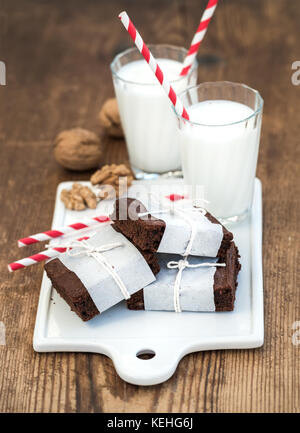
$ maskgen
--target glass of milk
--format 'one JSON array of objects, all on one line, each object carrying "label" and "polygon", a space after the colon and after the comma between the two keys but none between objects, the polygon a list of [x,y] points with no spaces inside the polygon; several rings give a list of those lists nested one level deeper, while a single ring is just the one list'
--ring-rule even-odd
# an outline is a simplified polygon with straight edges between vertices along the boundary
[{"label": "glass of milk", "polygon": [[[159,175],[173,175],[181,169],[180,151],[176,132],[177,122],[169,99],[146,62],[141,56],[140,52],[134,47],[123,52],[116,56],[111,65],[114,86],[118,104],[122,125],[125,135],[131,166],[137,178],[153,178]],[[187,49],[169,45],[149,45],[150,50],[176,92],[181,92],[191,85],[195,85],[197,81],[197,62],[194,63],[187,76],[179,77],[183,61],[187,53]]]},{"label": "glass of milk", "polygon": [[185,183],[189,186],[194,199],[206,199],[205,207],[215,216],[224,222],[238,221],[246,217],[251,207],[260,138],[263,104],[263,99],[257,91],[245,85],[228,82],[209,82],[192,87],[183,92],[179,96],[188,112],[190,119],[189,121],[177,116],[179,126],[177,130],[180,146],[183,171]]}]

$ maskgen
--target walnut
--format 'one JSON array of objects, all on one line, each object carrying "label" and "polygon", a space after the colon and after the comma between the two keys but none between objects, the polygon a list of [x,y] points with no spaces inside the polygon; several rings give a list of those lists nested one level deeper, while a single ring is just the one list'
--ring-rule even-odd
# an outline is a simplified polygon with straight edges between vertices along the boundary
[{"label": "walnut", "polygon": [[99,170],[98,170],[91,176],[90,180],[93,185],[97,185],[99,188],[99,192],[98,196],[102,198],[114,198],[114,196],[122,196],[126,191],[128,187],[132,184],[133,176],[130,170],[126,165],[122,164],[119,165],[113,164],[104,166]]},{"label": "walnut", "polygon": [[67,209],[76,210],[82,210],[88,207],[92,209],[96,208],[97,202],[96,196],[93,192],[88,186],[84,186],[78,183],[74,183],[71,190],[65,190],[67,189],[62,190],[60,198],[65,205]]},{"label": "walnut", "polygon": [[101,109],[99,113],[99,119],[100,123],[106,131],[109,136],[117,138],[122,138],[124,134],[123,133],[117,102],[116,98],[111,98],[106,100]]},{"label": "walnut", "polygon": [[87,170],[95,167],[98,165],[102,155],[102,146],[99,137],[91,131],[80,128],[75,128],[73,129],[63,131],[57,135],[54,144],[54,154],[56,161],[64,167],[68,169],[80,171]]},{"label": "walnut", "polygon": [[97,201],[96,196],[91,189],[87,186],[82,186],[81,190],[80,191],[81,196],[87,205],[88,208],[95,209],[97,205]]}]

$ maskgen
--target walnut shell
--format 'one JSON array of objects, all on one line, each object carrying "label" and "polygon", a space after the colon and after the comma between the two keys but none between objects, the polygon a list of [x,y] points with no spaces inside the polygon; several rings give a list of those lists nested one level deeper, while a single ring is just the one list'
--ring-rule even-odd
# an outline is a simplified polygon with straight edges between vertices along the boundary
[{"label": "walnut shell", "polygon": [[123,137],[123,132],[119,112],[118,106],[116,98],[111,98],[106,100],[103,105],[99,113],[99,119],[100,123],[105,130],[108,135],[112,137],[119,138]]},{"label": "walnut shell", "polygon": [[80,128],[73,128],[75,129],[65,130],[58,134],[54,142],[54,156],[57,162],[67,169],[82,171],[94,168],[98,166],[102,155],[102,146],[99,137],[91,131]]}]

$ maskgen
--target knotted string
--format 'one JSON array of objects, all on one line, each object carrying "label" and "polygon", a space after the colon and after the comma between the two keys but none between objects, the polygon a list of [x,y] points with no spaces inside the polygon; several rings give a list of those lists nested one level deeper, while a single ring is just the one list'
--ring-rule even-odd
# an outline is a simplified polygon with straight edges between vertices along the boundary
[{"label": "knotted string", "polygon": [[174,309],[177,313],[183,311],[181,310],[180,301],[180,290],[182,277],[182,273],[185,268],[189,268],[212,267],[224,267],[227,265],[224,263],[212,263],[208,262],[206,263],[190,264],[187,259],[187,257],[183,257],[185,258],[178,261],[171,261],[167,263],[167,267],[170,269],[178,269],[178,270],[174,284]]},{"label": "knotted string", "polygon": [[[189,217],[188,212],[197,212],[203,215],[206,215],[206,210],[198,205],[190,208],[180,208],[173,205],[172,203],[168,204],[164,201],[164,204],[158,197],[158,202],[163,208],[159,210],[149,211],[143,213],[139,213],[138,216],[141,217],[151,214],[157,214],[168,213],[168,212],[172,215],[177,215],[183,218],[190,226],[191,230],[190,237],[183,256],[185,257],[190,255],[195,238],[196,237],[197,229],[195,222],[192,218]],[[207,202],[206,200],[202,199],[200,200]]]},{"label": "knotted string", "polygon": [[[60,244],[59,247],[66,248],[66,254],[70,257],[76,257],[81,255],[85,255],[89,257],[93,257],[111,276],[114,280],[122,293],[123,296],[126,300],[130,298],[130,295],[125,285],[112,265],[108,261],[102,253],[119,247],[124,244],[121,242],[109,243],[95,247],[91,245],[85,240],[77,241],[79,240],[75,240],[67,244]],[[53,245],[48,246],[53,248]],[[78,250],[74,250],[75,247]]]}]

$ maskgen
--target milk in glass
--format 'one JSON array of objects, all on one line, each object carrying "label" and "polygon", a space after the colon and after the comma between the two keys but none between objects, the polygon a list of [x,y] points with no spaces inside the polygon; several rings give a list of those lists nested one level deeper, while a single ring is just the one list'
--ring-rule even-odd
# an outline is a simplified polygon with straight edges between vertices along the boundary
[{"label": "milk in glass", "polygon": [[[130,162],[134,169],[152,173],[164,173],[180,169],[181,165],[178,138],[176,133],[177,125],[176,117],[172,108],[170,101],[144,59],[133,61],[121,67],[114,78],[114,86],[122,124],[126,139]],[[196,74],[180,77],[180,72],[182,68],[182,62],[170,59],[158,58],[157,61],[163,72],[176,92],[184,91],[190,84],[196,84]]]},{"label": "milk in glass", "polygon": [[183,169],[185,181],[188,185],[201,186],[206,200],[208,200],[206,207],[214,215],[221,218],[237,217],[247,212],[251,203],[259,144],[261,117],[253,116],[254,110],[248,106],[238,102],[227,100],[209,100],[198,102],[187,108],[190,119],[190,122],[181,121],[179,136]]}]

